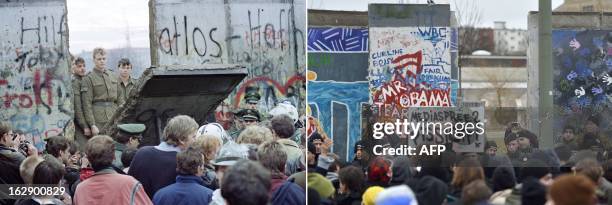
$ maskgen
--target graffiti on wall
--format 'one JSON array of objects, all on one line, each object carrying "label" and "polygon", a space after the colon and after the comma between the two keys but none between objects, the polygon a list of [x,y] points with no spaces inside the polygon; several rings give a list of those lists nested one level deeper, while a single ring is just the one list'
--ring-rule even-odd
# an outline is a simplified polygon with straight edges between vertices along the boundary
[{"label": "graffiti on wall", "polygon": [[368,52],[368,28],[350,28],[330,27],[325,28],[308,28],[308,51],[311,52]]},{"label": "graffiti on wall", "polygon": [[0,53],[0,121],[9,122],[14,129],[25,132],[28,140],[32,142],[41,151],[44,147],[44,139],[52,136],[71,133],[67,131],[72,123],[73,112],[71,100],[72,93],[68,63],[68,39],[65,4],[54,2],[46,4],[46,7],[40,7],[41,2],[31,2],[31,5],[20,5],[16,7],[12,5],[3,6],[0,2],[0,18],[7,22],[0,27]]},{"label": "graffiti on wall", "polygon": [[179,4],[168,5],[163,1],[155,1],[155,8],[159,15],[155,15],[155,25],[154,38],[149,40],[156,42],[157,47],[155,51],[158,58],[158,63],[162,65],[181,64],[228,63],[225,47],[227,48],[225,41],[226,25],[224,21],[215,21],[210,19],[218,19],[225,15],[223,2],[206,2],[207,6],[203,8],[202,3],[194,2],[183,2]]},{"label": "graffiti on wall", "polygon": [[305,38],[303,33],[304,21],[297,18],[305,15],[303,2],[298,1],[291,3],[279,3],[272,1],[264,3],[237,3],[212,0],[203,2],[183,1],[157,0],[155,4],[156,15],[155,22],[156,28],[155,33],[157,45],[156,51],[159,64],[186,64],[227,63],[245,65],[249,70],[248,76],[230,96],[225,103],[231,105],[235,108],[241,107],[245,89],[249,86],[259,87],[259,93],[262,97],[260,103],[260,110],[265,112],[275,106],[279,101],[287,99],[299,108],[304,108],[305,88],[305,80],[303,76],[305,68]]},{"label": "graffiti on wall", "polygon": [[[309,81],[308,88],[308,93],[318,93],[315,95],[312,94],[308,95],[308,101],[311,105],[311,109],[317,113],[312,114],[318,116],[323,128],[327,134],[331,136],[334,141],[334,151],[344,158],[349,157],[352,153],[352,145],[361,139],[361,108],[363,103],[367,103],[369,98],[368,93],[368,85],[367,81],[357,82],[313,81]],[[337,136],[332,133],[342,132],[344,136]],[[344,108],[344,112],[332,112],[332,110],[340,110]]]},{"label": "graffiti on wall", "polygon": [[368,32],[368,28],[330,27],[308,27],[308,48],[309,56],[308,85],[309,93],[316,93],[308,96],[308,101],[314,116],[320,121],[320,129],[330,137],[334,142],[332,149],[341,158],[347,160],[353,157],[353,145],[361,139],[362,124],[361,119],[361,106],[369,100],[367,89],[368,85],[366,80],[367,72]]},{"label": "graffiti on wall", "polygon": [[232,18],[232,33],[229,38],[229,43],[232,49],[229,53],[231,63],[245,64],[249,70],[249,74],[247,78],[233,95],[233,107],[240,107],[246,86],[258,87],[261,98],[259,105],[262,112],[267,112],[282,100],[289,100],[302,111],[304,107],[305,95],[305,81],[304,74],[305,66],[304,51],[299,50],[304,48],[305,40],[302,33],[303,24],[299,25],[296,17],[300,16],[299,5],[287,3],[270,3],[265,5],[246,3],[231,4]]},{"label": "graffiti on wall", "polygon": [[[369,87],[372,103],[380,108],[379,110],[389,110],[393,113],[400,113],[402,109],[413,107],[451,107],[456,103],[452,101],[452,91],[451,70],[451,37],[449,27],[403,27],[383,28],[371,27],[370,32],[369,81]],[[386,111],[381,113],[390,113]]]},{"label": "graffiti on wall", "polygon": [[580,31],[558,30],[553,32],[553,38],[554,66],[555,70],[554,85],[555,89],[558,94],[555,98],[555,104],[563,108],[564,113],[578,112],[588,109],[592,109],[592,112],[599,112],[611,105],[612,93],[612,31],[608,30],[590,30]]},{"label": "graffiti on wall", "polygon": [[[555,124],[556,127],[561,128],[567,124],[578,124],[580,127],[585,118],[591,115],[597,114],[603,117],[609,116],[612,103],[612,30],[554,30],[552,35],[553,40],[554,92],[554,102],[557,117]],[[601,124],[601,129],[606,129],[607,125]]]}]

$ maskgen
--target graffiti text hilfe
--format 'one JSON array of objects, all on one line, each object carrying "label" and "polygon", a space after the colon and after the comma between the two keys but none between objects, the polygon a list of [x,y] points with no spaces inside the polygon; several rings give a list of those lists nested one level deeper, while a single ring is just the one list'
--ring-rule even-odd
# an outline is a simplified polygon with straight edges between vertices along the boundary
[{"label": "graffiti text hilfe", "polygon": [[13,129],[24,131],[27,140],[31,141],[40,151],[44,149],[44,138],[61,134],[69,137],[73,134],[67,129],[72,122],[72,94],[69,68],[68,63],[68,31],[66,19],[66,8],[65,1],[50,1],[34,0],[17,4],[4,2],[0,4],[0,17],[5,23],[0,26],[0,88],[0,121],[5,121],[10,123]]}]

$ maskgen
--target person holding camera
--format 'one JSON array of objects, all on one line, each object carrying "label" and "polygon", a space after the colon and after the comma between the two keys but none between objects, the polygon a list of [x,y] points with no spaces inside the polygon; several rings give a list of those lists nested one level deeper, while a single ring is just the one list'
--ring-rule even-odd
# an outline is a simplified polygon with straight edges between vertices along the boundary
[{"label": "person holding camera", "polygon": [[38,155],[37,150],[32,144],[24,140],[23,136],[13,132],[12,128],[8,123],[4,122],[0,122],[0,155],[2,155],[13,163],[18,165],[28,156]]}]

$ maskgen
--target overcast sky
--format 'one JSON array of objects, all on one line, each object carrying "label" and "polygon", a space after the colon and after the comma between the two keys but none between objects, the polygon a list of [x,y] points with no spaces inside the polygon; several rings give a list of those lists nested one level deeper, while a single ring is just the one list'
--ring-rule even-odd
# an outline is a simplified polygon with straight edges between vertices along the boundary
[{"label": "overcast sky", "polygon": [[[471,5],[475,5],[482,11],[481,26],[484,27],[492,27],[494,21],[506,21],[506,28],[516,28],[527,29],[527,15],[529,11],[538,11],[538,0],[434,0],[435,3],[442,4],[451,4],[451,10],[455,10],[456,7],[463,8]],[[366,11],[368,3],[397,3],[401,2],[408,3],[418,3],[425,4],[428,0],[308,0],[308,8],[314,9],[337,10],[360,11]],[[552,0],[552,10],[563,3],[563,0]]]},{"label": "overcast sky", "polygon": [[129,39],[131,47],[149,47],[148,24],[149,13],[148,12],[148,0],[98,0],[94,1],[90,0],[67,0],[70,52],[77,54],[84,50],[89,51],[96,47],[113,48],[125,47],[128,43],[127,36],[129,29]]},{"label": "overcast sky", "polygon": [[[67,0],[70,47],[71,52],[77,54],[84,50],[89,51],[98,46],[109,48],[125,47],[128,43],[127,37],[129,32],[129,42],[132,47],[149,47],[148,26],[148,0],[100,0],[96,1],[86,0]],[[464,6],[474,2],[482,13],[481,26],[492,27],[494,21],[507,21],[507,28],[527,28],[527,12],[538,10],[538,0],[434,0],[438,3],[451,3],[451,9]],[[334,10],[351,10],[366,11],[368,3],[397,3],[401,1],[408,3],[426,3],[426,0],[307,0],[308,8]],[[553,9],[561,4],[564,0],[552,0]]]}]

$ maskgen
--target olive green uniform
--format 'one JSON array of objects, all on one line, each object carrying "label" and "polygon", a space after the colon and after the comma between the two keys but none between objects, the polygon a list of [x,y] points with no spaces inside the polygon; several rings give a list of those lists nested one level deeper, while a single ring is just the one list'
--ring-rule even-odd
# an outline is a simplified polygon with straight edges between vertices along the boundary
[{"label": "olive green uniform", "polygon": [[99,129],[103,129],[110,120],[120,105],[121,107],[124,102],[124,95],[119,82],[120,82],[117,76],[113,74],[107,69],[103,72],[95,69],[85,77],[84,77],[81,83],[82,99],[85,119],[88,125],[91,127],[95,125]]},{"label": "olive green uniform", "polygon": [[127,84],[124,84],[119,77],[120,83],[120,88],[121,88],[124,95],[124,102],[127,102],[128,97],[129,98],[131,90],[133,90],[135,87],[137,80],[130,77]]},{"label": "olive green uniform", "polygon": [[82,103],[81,96],[81,82],[84,77],[74,75],[72,80],[73,98],[74,113],[75,135],[75,141],[79,144],[79,148],[84,148],[85,145],[88,139],[84,134],[84,129],[89,127],[86,121],[84,116]]}]

